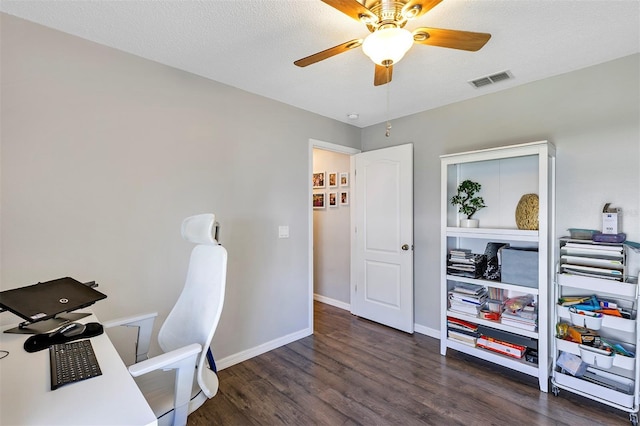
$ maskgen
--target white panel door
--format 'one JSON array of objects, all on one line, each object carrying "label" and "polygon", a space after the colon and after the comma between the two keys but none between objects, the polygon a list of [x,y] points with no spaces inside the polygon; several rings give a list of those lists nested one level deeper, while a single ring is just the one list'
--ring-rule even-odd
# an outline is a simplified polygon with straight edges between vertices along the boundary
[{"label": "white panel door", "polygon": [[355,242],[352,257],[353,261],[351,309],[353,314],[412,334],[414,329],[413,271],[413,148],[410,144],[356,154],[354,158],[355,168],[353,201]]}]

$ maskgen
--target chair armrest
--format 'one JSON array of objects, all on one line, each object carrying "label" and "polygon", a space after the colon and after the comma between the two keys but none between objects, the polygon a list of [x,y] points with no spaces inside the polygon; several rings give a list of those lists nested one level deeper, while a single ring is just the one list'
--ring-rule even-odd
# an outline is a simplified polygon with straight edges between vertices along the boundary
[{"label": "chair armrest", "polygon": [[113,320],[104,322],[102,324],[105,329],[117,326],[137,327],[138,331],[136,341],[136,363],[147,359],[150,345],[154,321],[157,316],[157,312],[152,313],[142,314]]},{"label": "chair armrest", "polygon": [[196,363],[195,360],[202,349],[201,345],[197,343],[191,344],[151,358],[147,360],[132,365],[128,368],[131,375],[135,377],[148,373],[155,370],[162,369],[167,370],[180,368],[181,362],[190,358],[194,360],[192,364],[194,371]]},{"label": "chair armrest", "polygon": [[138,323],[150,319],[155,319],[159,313],[154,312],[148,313],[131,316],[108,321],[102,322],[103,328],[111,328],[117,326],[138,326],[137,322]]},{"label": "chair armrest", "polygon": [[202,351],[201,345],[197,343],[193,343],[133,365],[129,367],[130,374],[135,377],[160,369],[166,370],[175,369],[175,375],[174,398],[173,404],[174,410],[173,425],[186,425],[195,373],[198,354]]}]

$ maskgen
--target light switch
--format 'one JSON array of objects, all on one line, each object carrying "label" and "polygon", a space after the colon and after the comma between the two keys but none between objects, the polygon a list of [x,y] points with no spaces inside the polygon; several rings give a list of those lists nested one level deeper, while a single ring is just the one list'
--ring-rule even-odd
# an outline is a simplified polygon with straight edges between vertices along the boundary
[{"label": "light switch", "polygon": [[287,226],[279,226],[279,235],[278,233],[279,238],[289,238],[289,227]]}]

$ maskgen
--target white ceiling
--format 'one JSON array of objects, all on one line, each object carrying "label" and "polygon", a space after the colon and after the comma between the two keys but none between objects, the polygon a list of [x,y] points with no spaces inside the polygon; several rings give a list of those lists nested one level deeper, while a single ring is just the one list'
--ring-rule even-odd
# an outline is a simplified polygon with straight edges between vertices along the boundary
[{"label": "white ceiling", "polygon": [[[363,38],[369,33],[365,26],[319,0],[107,1],[73,1],[1,0],[1,11],[96,42],[353,125],[363,127],[530,82],[640,52],[640,0],[445,0],[423,16],[406,24],[409,30],[423,26],[492,33],[492,37],[484,48],[477,53],[415,44],[401,62],[395,65],[392,85],[373,87],[374,64],[358,48],[304,68],[294,66],[293,61],[352,39]],[[508,70],[514,79],[475,89],[467,81]],[[353,121],[346,116],[352,112],[360,115]]]}]

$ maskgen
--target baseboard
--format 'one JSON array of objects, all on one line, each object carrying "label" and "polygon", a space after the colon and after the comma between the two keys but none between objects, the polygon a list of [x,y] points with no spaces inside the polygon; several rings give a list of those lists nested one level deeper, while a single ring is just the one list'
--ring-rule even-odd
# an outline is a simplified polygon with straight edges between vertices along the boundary
[{"label": "baseboard", "polygon": [[[224,358],[215,361],[219,371],[257,356],[293,342],[308,336],[314,333],[312,329],[307,328],[263,344],[258,346]],[[350,311],[350,305],[339,301],[322,296],[314,294],[314,300],[334,306],[345,310]],[[414,331],[440,340],[440,331],[424,326],[418,324],[414,324]]]},{"label": "baseboard", "polygon": [[218,370],[222,370],[252,358],[303,338],[312,334],[312,329],[308,328],[271,341],[258,346],[224,358],[215,361]]},{"label": "baseboard", "polygon": [[[288,344],[313,334],[313,329],[307,328],[263,344],[258,346],[229,356],[215,361],[219,371],[267,352]],[[350,311],[350,305],[346,303],[320,295],[314,294],[314,300],[337,307],[338,308]]]},{"label": "baseboard", "polygon": [[317,294],[314,293],[314,300],[345,310],[350,311],[350,304],[344,302],[329,298],[328,297]]},{"label": "baseboard", "polygon": [[414,331],[418,333],[426,335],[432,337],[436,339],[440,339],[440,331],[435,329],[424,326],[418,324],[414,324]]}]

